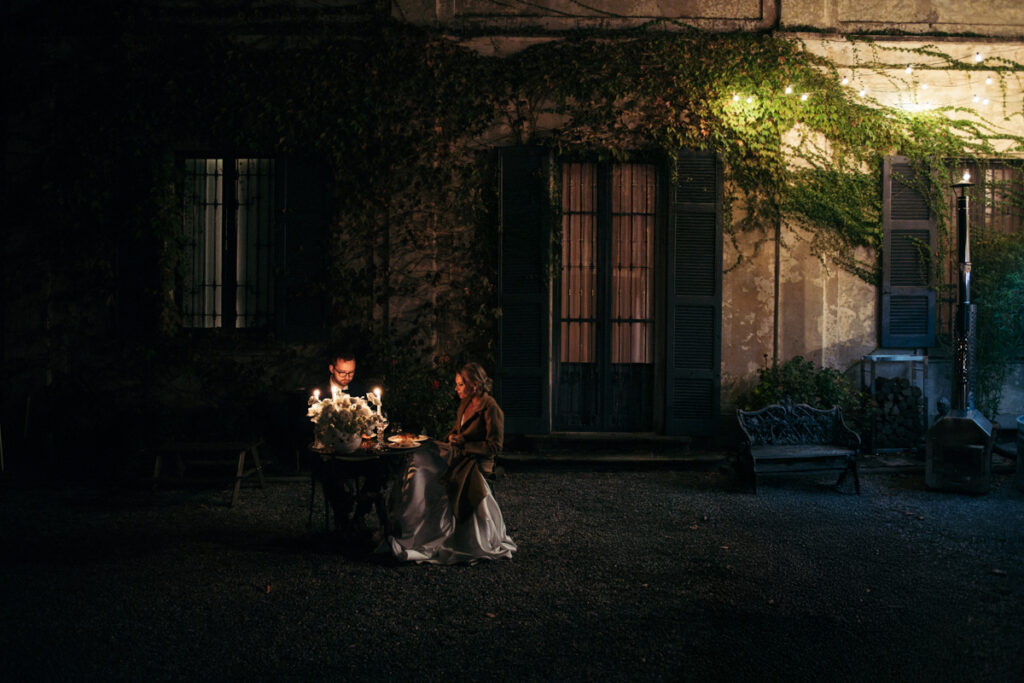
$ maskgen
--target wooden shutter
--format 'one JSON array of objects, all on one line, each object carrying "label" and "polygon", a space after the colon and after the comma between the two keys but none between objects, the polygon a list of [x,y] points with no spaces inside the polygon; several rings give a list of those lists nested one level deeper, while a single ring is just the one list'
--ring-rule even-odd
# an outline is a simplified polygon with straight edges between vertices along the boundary
[{"label": "wooden shutter", "polygon": [[319,165],[308,161],[294,158],[279,160],[277,185],[279,214],[275,232],[275,262],[278,274],[275,283],[276,326],[279,337],[286,341],[313,341],[320,335],[324,327],[324,300],[322,291],[318,285],[326,276],[323,239],[327,217],[327,191],[324,183],[326,176]]},{"label": "wooden shutter", "polygon": [[714,153],[680,152],[676,160],[676,181],[670,192],[667,253],[666,402],[665,430],[667,434],[707,435],[717,433],[719,427],[721,362],[722,204],[722,165]]},{"label": "wooden shutter", "polygon": [[936,295],[931,285],[933,265],[932,258],[936,248],[936,220],[925,196],[911,185],[916,173],[905,157],[887,157],[884,162],[883,181],[883,225],[884,229],[881,328],[881,346],[891,348],[920,348],[933,346],[935,342]]},{"label": "wooden shutter", "polygon": [[500,185],[501,317],[496,395],[505,414],[506,433],[546,433],[550,431],[549,388],[548,374],[549,360],[549,296],[547,272],[549,247],[549,220],[550,200],[548,188],[549,159],[547,151],[537,147],[515,147],[499,150]]}]

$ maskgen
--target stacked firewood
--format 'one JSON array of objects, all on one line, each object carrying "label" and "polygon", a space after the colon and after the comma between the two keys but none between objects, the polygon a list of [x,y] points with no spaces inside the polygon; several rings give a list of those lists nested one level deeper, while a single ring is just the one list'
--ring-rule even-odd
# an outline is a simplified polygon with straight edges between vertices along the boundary
[{"label": "stacked firewood", "polygon": [[876,405],[874,431],[874,447],[879,448],[912,448],[920,444],[924,437],[924,403],[922,390],[904,378],[896,378],[876,377],[874,391]]}]

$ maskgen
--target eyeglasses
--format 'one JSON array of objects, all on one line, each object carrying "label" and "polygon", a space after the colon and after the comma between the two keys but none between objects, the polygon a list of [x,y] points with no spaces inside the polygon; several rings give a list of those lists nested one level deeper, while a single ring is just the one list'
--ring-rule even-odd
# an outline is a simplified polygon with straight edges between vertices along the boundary
[{"label": "eyeglasses", "polygon": [[339,371],[335,370],[334,373],[335,375],[345,377],[350,377],[354,376],[354,371]]}]

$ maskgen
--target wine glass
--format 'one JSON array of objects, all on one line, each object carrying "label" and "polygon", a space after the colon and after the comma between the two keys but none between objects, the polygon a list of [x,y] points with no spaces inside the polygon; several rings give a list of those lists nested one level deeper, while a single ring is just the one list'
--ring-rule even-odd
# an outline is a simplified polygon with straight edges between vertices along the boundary
[{"label": "wine glass", "polygon": [[377,450],[382,451],[384,450],[383,435],[389,424],[389,422],[386,411],[380,410],[380,424],[377,430]]}]

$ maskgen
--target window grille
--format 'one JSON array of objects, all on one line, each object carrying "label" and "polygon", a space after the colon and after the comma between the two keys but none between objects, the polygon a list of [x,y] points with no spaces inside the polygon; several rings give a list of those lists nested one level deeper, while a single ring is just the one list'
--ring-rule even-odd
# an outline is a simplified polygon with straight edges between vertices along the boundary
[{"label": "window grille", "polygon": [[[653,333],[654,239],[656,204],[656,170],[652,164],[612,164],[607,196],[599,197],[598,164],[571,162],[562,165],[562,235],[560,360],[569,363],[597,363],[597,333],[605,319],[600,294],[607,282],[611,363],[653,363]],[[607,221],[601,215],[601,207],[606,207]]]},{"label": "window grille", "polygon": [[238,328],[259,328],[269,326],[273,310],[273,297],[271,275],[273,218],[275,214],[275,164],[273,159],[243,158],[189,158],[184,160],[183,225],[185,244],[180,292],[181,312],[186,326],[197,328],[233,327]]}]

